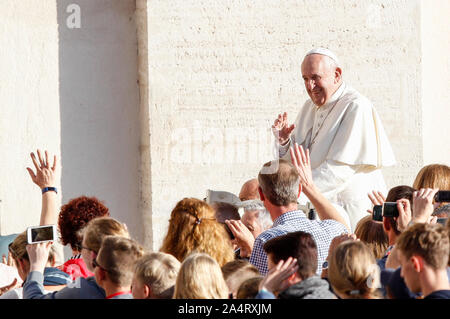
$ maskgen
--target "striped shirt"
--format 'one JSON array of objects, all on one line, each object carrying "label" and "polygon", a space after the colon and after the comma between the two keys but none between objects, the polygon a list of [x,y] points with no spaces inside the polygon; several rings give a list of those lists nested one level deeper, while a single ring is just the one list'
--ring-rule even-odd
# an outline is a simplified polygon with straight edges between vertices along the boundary
[{"label": "striped shirt", "polygon": [[335,220],[330,219],[322,220],[309,220],[301,210],[297,210],[284,213],[275,220],[272,227],[262,233],[256,238],[250,258],[250,263],[257,267],[262,276],[266,275],[268,271],[267,256],[263,248],[264,244],[269,240],[276,237],[284,235],[288,233],[299,231],[303,231],[312,235],[316,243],[318,250],[318,268],[316,274],[320,276],[322,269],[322,265],[328,254],[328,249],[333,238],[347,232],[347,228],[342,224]]}]

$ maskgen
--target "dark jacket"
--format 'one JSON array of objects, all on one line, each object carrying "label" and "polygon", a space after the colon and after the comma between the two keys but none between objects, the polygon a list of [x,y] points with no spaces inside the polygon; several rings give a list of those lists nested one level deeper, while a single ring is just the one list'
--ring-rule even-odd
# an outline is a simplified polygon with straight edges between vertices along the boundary
[{"label": "dark jacket", "polygon": [[291,286],[279,294],[278,297],[280,299],[336,299],[335,295],[330,291],[328,282],[322,279],[319,276],[315,275]]}]

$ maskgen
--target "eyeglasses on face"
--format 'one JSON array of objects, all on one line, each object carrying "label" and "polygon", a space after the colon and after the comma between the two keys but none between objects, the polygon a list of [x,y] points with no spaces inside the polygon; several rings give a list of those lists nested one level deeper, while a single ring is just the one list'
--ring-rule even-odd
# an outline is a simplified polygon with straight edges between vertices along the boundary
[{"label": "eyeglasses on face", "polygon": [[92,264],[94,267],[95,268],[99,267],[101,269],[107,272],[109,271],[100,265],[98,263],[96,259],[96,256],[94,259],[93,257]]}]

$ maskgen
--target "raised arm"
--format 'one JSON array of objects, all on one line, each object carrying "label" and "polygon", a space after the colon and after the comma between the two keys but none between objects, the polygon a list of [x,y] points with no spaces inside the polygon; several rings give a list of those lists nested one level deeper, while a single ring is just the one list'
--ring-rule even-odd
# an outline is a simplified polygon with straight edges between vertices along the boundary
[{"label": "raised arm", "polygon": [[45,157],[43,157],[40,150],[37,150],[38,160],[33,152],[30,155],[36,171],[36,173],[29,167],[26,168],[32,180],[40,189],[42,193],[42,204],[40,221],[40,225],[57,224],[57,219],[58,211],[56,182],[57,182],[56,172],[57,164],[57,159],[55,154],[53,158],[53,166],[50,167],[49,157],[47,151],[44,151]]},{"label": "raised arm", "polygon": [[304,193],[309,199],[316,210],[318,215],[321,220],[332,219],[344,224],[348,230],[351,231],[345,220],[342,216],[331,203],[317,188],[313,182],[312,176],[312,172],[310,164],[310,158],[308,148],[305,152],[302,146],[295,143],[294,147],[290,147],[290,153],[293,165],[295,166],[300,176],[300,182]]}]

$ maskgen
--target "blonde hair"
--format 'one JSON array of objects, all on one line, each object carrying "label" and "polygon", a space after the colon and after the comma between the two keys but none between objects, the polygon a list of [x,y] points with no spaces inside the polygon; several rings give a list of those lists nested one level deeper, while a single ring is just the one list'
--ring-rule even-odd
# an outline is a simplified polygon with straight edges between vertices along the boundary
[{"label": "blonde hair", "polygon": [[[27,252],[26,247],[28,244],[27,235],[27,231],[24,232],[19,234],[14,240],[11,244],[10,248],[9,248],[11,252],[14,259],[25,259],[25,260],[29,261],[29,257]],[[50,249],[48,258],[48,262],[54,262],[56,257],[56,249],[54,245],[52,245]]]},{"label": "blonde hair", "polygon": [[203,252],[209,255],[217,261],[221,266],[234,259],[234,252],[232,246],[225,229],[215,218],[215,212],[212,207],[205,202],[194,198],[185,198],[178,202],[172,211],[167,234],[163,241],[160,251],[171,254],[181,262],[193,251]]},{"label": "blonde hair", "polygon": [[168,299],[172,298],[173,290],[181,264],[175,257],[169,254],[159,252],[147,253],[137,261],[135,269],[135,276],[140,282],[150,287],[153,295],[158,298],[164,299]]},{"label": "blonde hair", "polygon": [[226,299],[228,296],[228,288],[223,277],[219,263],[206,253],[191,253],[183,262],[177,277],[174,293],[174,299]]},{"label": "blonde hair", "polygon": [[450,190],[450,167],[446,165],[440,164],[432,164],[423,167],[419,172],[416,177],[413,184],[413,188],[418,190],[422,188],[438,188],[441,190]]},{"label": "blonde hair", "polygon": [[121,286],[130,286],[132,282],[135,264],[138,259],[143,255],[144,251],[143,247],[134,240],[120,236],[107,236],[103,238],[101,247],[96,258],[96,259],[102,269],[104,267],[108,275],[109,280],[114,283]]},{"label": "blonde hair", "polygon": [[105,236],[121,236],[126,238],[130,238],[128,231],[124,225],[118,221],[113,218],[109,217],[98,217],[93,219],[82,229],[81,233],[83,237],[83,242],[87,247],[89,249],[97,253],[99,252],[102,242]]},{"label": "blonde hair", "polygon": [[383,223],[378,221],[373,220],[372,215],[368,215],[360,220],[357,224],[354,232],[357,237],[363,242],[367,244],[372,251],[376,259],[381,259],[384,255],[389,245],[389,239],[383,228]]},{"label": "blonde hair", "polygon": [[329,261],[328,276],[330,283],[335,291],[346,299],[360,299],[379,298],[377,288],[379,285],[379,269],[376,263],[375,257],[369,247],[361,241],[345,241],[337,246],[333,252]]}]

